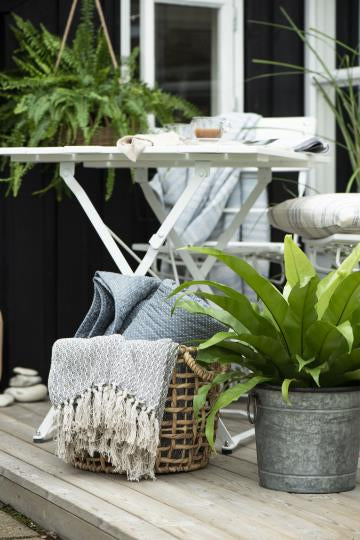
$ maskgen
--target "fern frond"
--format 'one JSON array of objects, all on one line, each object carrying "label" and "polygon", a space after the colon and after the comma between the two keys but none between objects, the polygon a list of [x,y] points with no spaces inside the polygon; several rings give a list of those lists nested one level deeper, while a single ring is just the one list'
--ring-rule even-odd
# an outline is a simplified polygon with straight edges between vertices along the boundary
[{"label": "fern frond", "polygon": [[115,169],[109,169],[108,168],[106,177],[105,194],[105,201],[109,201],[113,193],[115,182]]},{"label": "fern frond", "polygon": [[73,43],[72,49],[78,65],[79,73],[92,73],[95,59],[95,43],[94,20],[94,0],[82,0],[81,7],[80,23],[79,23]]},{"label": "fern frond", "polygon": [[[44,146],[74,144],[79,136],[83,136],[85,143],[90,143],[95,133],[103,126],[111,126],[118,138],[128,133],[148,131],[148,114],[152,112],[160,123],[172,122],[181,118],[188,118],[197,113],[196,108],[180,98],[169,94],[157,88],[151,88],[136,79],[138,50],[134,50],[127,63],[129,79],[121,84],[119,68],[114,70],[102,30],[94,28],[94,0],[82,0],[80,21],[73,42],[65,47],[58,70],[54,74],[54,67],[62,38],[51,33],[41,24],[39,28],[15,15],[13,29],[19,47],[14,54],[15,72],[0,73],[0,146]],[[20,188],[22,179],[28,168],[21,164],[11,164],[9,179],[4,179],[9,185],[8,190],[16,196]],[[59,198],[63,186],[56,171],[49,185],[42,192],[54,187]],[[109,199],[113,191],[115,178],[111,171],[106,181],[105,198]]]}]

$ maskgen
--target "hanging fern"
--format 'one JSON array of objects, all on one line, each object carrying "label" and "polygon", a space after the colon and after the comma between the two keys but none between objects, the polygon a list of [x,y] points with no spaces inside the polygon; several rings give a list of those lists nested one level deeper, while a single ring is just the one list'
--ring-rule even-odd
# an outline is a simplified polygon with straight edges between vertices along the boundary
[{"label": "hanging fern", "polygon": [[[12,30],[19,45],[13,56],[16,72],[0,73],[0,146],[51,146],[76,144],[81,137],[85,144],[90,144],[93,137],[101,127],[110,126],[114,131],[115,139],[129,133],[143,132],[148,129],[147,114],[154,114],[160,124],[169,123],[175,119],[190,118],[197,113],[195,107],[178,97],[165,93],[158,88],[152,89],[135,77],[138,51],[134,51],[127,63],[128,80],[120,82],[120,69],[114,69],[102,30],[94,27],[94,0],[82,0],[80,20],[73,42],[65,47],[56,74],[54,68],[62,39],[51,33],[42,25],[38,28],[15,14]],[[11,164],[9,177],[0,179],[8,183],[8,193],[18,194],[23,178],[31,165]],[[63,190],[56,166],[55,173],[50,183],[41,193],[55,187],[58,198]],[[115,178],[114,172],[109,170],[104,197],[109,200],[113,191]],[[4,169],[5,161],[2,160],[0,170]]]}]

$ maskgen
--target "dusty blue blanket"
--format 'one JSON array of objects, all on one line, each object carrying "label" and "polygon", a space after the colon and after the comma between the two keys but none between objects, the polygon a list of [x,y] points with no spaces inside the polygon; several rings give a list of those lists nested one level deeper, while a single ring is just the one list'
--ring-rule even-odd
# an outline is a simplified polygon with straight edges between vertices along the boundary
[{"label": "dusty blue blanket", "polygon": [[224,327],[208,316],[191,314],[181,309],[177,309],[171,317],[171,309],[177,297],[167,298],[175,286],[174,282],[168,279],[161,281],[160,279],[144,276],[129,276],[108,272],[96,272],[94,279],[94,296],[90,309],[78,330],[75,337],[90,337],[115,334],[121,334],[127,339],[157,340],[164,338],[169,338],[173,341],[180,344],[192,344],[195,340],[208,338]]}]

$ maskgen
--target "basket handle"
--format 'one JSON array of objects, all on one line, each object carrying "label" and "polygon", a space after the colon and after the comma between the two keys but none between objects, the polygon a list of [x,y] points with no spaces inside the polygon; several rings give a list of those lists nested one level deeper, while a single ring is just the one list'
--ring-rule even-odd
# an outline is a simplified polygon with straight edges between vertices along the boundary
[{"label": "basket handle", "polygon": [[179,352],[182,354],[185,363],[195,374],[197,376],[206,382],[212,382],[214,377],[214,373],[201,366],[197,363],[192,355],[196,352],[196,348],[192,347],[180,346]]}]

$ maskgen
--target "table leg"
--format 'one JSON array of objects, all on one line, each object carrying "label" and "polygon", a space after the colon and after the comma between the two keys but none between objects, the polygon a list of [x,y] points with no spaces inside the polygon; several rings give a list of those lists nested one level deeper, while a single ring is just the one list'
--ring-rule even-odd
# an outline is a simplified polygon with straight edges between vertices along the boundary
[{"label": "table leg", "polygon": [[[115,263],[121,273],[129,275],[133,274],[132,270],[110,233],[109,230],[104,223],[84,190],[77,181],[74,176],[75,170],[75,162],[60,162],[60,175],[79,202],[96,231],[100,237]],[[53,407],[46,416],[32,439],[36,442],[43,442],[52,438],[54,427],[55,412]]]},{"label": "table leg", "polygon": [[133,271],[112,237],[108,229],[90,200],[85,191],[74,177],[75,169],[75,162],[60,162],[60,175],[66,184],[75,196],[79,202],[86,214],[111,256],[119,270],[123,274],[132,275]]},{"label": "table leg", "polygon": [[[166,240],[168,236],[172,238],[174,245],[178,247],[173,230],[176,223],[200,185],[209,174],[210,168],[210,163],[206,162],[200,162],[195,165],[194,175],[175,205],[167,215],[161,210],[159,217],[161,225],[157,233],[153,235],[149,242],[150,245],[141,263],[135,272],[136,275],[144,275],[151,266],[157,255],[160,248]],[[143,169],[137,173],[137,181],[141,186],[145,196],[149,201],[150,206],[158,212],[160,204],[158,202],[155,195],[150,195],[150,191],[144,186],[147,182],[146,170]],[[203,277],[199,272],[195,263],[190,256],[192,263],[190,263],[192,269],[191,272],[197,274],[197,279],[203,279]],[[188,256],[186,261],[190,262]],[[156,202],[154,207],[154,198]]]},{"label": "table leg", "polygon": [[56,425],[55,426],[56,412],[55,407],[51,407],[38,429],[33,437],[33,442],[40,443],[45,442],[53,438],[54,433]]},{"label": "table leg", "polygon": [[[167,216],[165,209],[160,202],[146,179],[145,182],[142,177],[136,180],[139,184],[149,205],[158,219],[160,223],[164,222]],[[179,251],[178,254],[182,259],[185,265],[194,279],[199,280],[205,279],[199,268],[190,253],[186,251]],[[175,249],[185,246],[185,243],[180,236],[173,230],[169,233],[168,237],[171,241]],[[208,292],[212,292],[209,287],[205,287]]]}]

